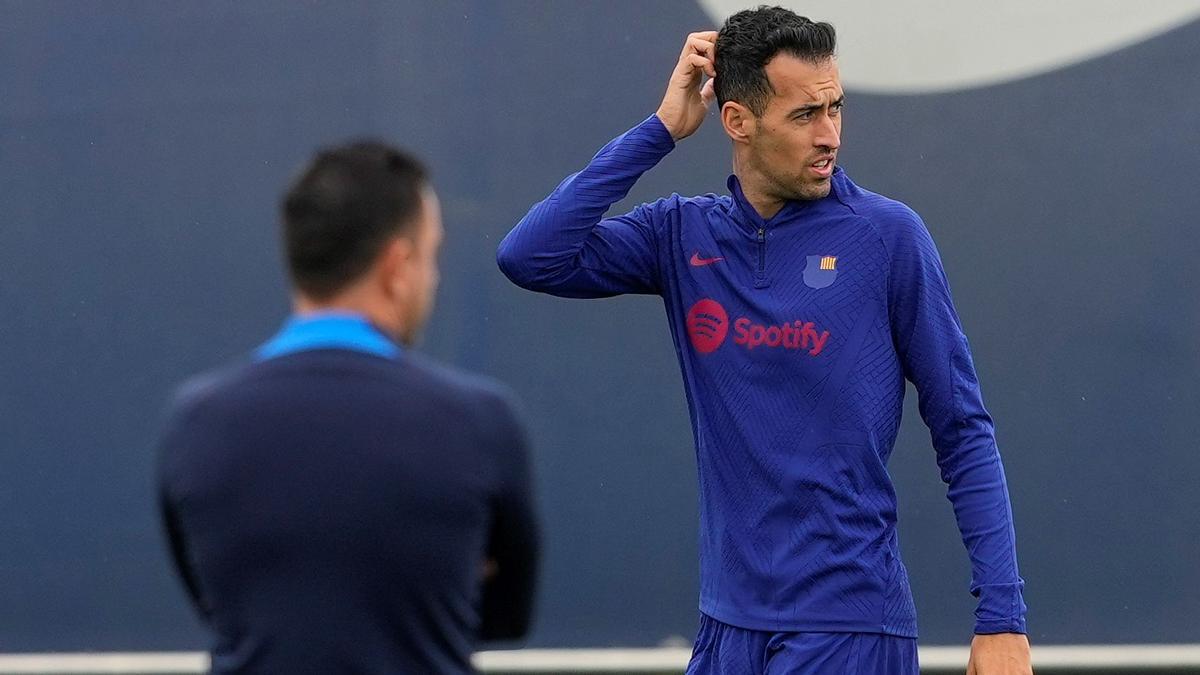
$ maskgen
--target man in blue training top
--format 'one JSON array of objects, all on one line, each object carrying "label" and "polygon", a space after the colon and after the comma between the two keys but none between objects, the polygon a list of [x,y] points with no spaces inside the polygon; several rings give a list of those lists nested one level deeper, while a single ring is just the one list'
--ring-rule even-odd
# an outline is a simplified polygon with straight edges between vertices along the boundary
[{"label": "man in blue training top", "polygon": [[159,477],[161,506],[175,563],[193,603],[214,634],[211,656],[213,673],[469,673],[476,640],[521,638],[530,622],[538,542],[523,429],[499,387],[436,365],[407,350],[429,314],[438,278],[437,253],[442,236],[438,202],[421,166],[407,154],[370,141],[323,151],[291,187],[283,205],[283,234],[296,314],[249,361],[187,384],[177,397],[161,446]]},{"label": "man in blue training top", "polygon": [[[581,172],[569,177],[524,217],[499,245],[498,264],[514,284],[570,298],[639,293],[662,295],[685,382],[696,445],[701,498],[701,624],[689,673],[917,674],[915,611],[897,540],[895,494],[885,467],[898,433],[906,378],[914,382],[972,566],[971,592],[979,598],[969,671],[978,675],[1025,674],[1031,671],[1009,499],[992,427],[936,249],[921,219],[905,205],[859,188],[836,164],[844,102],[835,57],[835,29],[778,7],[736,13],[717,31],[689,35],[657,113],[604,147]],[[699,127],[713,98],[734,151],[728,196],[667,197],[611,219],[603,216],[643,174]]]}]

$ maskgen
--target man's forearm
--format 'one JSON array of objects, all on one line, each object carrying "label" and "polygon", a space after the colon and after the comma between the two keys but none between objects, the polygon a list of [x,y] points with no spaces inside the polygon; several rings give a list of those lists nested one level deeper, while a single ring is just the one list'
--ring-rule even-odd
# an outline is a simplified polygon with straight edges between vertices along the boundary
[{"label": "man's forearm", "polygon": [[943,453],[943,472],[949,479],[948,497],[952,503],[964,544],[969,554],[972,571],[971,593],[980,599],[976,610],[975,633],[1026,633],[1025,608],[1022,595],[1023,583],[1018,573],[1012,512],[1003,466],[992,435],[981,430],[973,441],[963,440],[954,451]]},{"label": "man's forearm", "polygon": [[[498,264],[507,277],[518,285],[536,291],[555,292],[569,276],[588,261],[581,260],[581,251],[597,225],[611,206],[625,197],[641,175],[654,166],[674,148],[674,141],[657,116],[651,116],[601,149],[583,170],[567,178],[547,198],[535,205],[501,242],[497,254]],[[594,267],[603,267],[601,260]]]}]

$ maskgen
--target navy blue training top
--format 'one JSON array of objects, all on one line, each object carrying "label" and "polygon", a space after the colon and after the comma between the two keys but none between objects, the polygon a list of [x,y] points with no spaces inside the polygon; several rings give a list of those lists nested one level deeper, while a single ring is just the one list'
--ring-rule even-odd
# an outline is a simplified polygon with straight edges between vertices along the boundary
[{"label": "navy blue training top", "polygon": [[[328,314],[291,320],[278,335],[256,352],[254,361],[185,384],[173,405],[160,453],[160,499],[174,559],[193,602],[213,632],[213,673],[470,673],[470,657],[478,640],[522,637],[529,626],[538,544],[524,432],[503,391],[489,382],[453,372],[402,350],[359,316]],[[494,561],[495,572],[485,580],[485,559]]]},{"label": "navy blue training top", "polygon": [[701,500],[701,611],[723,622],[755,630],[873,632],[916,637],[915,610],[896,535],[896,497],[886,466],[899,429],[906,378],[914,383],[972,567],[971,592],[979,598],[975,627],[977,633],[1024,632],[1026,624],[1009,498],[990,416],[984,408],[972,359],[934,243],[921,219],[906,205],[859,188],[838,168],[827,198],[792,202],[765,221],[746,200],[735,177],[729,178],[730,195],[671,196],[608,219],[604,213],[626,195],[637,179],[672,150],[675,142],[655,115],[602,148],[582,171],[567,178],[517,224],[498,247],[499,268],[516,284],[535,291],[580,298],[636,293],[661,295],[683,375],[696,446]]}]

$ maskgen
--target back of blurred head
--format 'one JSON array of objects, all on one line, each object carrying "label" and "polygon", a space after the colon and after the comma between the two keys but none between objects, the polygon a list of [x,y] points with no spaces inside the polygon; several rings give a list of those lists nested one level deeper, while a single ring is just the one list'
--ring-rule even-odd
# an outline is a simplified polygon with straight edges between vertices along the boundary
[{"label": "back of blurred head", "polygon": [[438,199],[420,162],[404,152],[375,141],[362,141],[320,151],[287,191],[282,204],[283,241],[296,311],[301,314],[323,311],[357,312],[404,344],[412,344],[429,316],[439,279],[437,256],[443,234]]}]

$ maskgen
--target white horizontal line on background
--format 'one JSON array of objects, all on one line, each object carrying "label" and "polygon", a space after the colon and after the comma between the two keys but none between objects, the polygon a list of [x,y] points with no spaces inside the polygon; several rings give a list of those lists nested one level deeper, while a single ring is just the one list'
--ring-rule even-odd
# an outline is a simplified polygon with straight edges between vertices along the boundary
[{"label": "white horizontal line on background", "polygon": [[[474,658],[475,665],[485,673],[499,671],[539,673],[605,671],[609,672],[683,670],[690,656],[690,648],[661,648],[657,649],[533,649],[479,652]],[[209,662],[207,654],[200,652],[105,652],[101,653],[48,653],[0,654],[0,674],[108,675],[145,673],[190,675],[207,672]],[[1033,646],[1033,666],[1041,668],[1072,668],[1077,670],[1164,667],[1200,668],[1200,644],[1146,645],[1081,645]],[[965,668],[969,652],[967,647],[920,647],[919,658],[923,667],[932,669]]]}]

